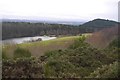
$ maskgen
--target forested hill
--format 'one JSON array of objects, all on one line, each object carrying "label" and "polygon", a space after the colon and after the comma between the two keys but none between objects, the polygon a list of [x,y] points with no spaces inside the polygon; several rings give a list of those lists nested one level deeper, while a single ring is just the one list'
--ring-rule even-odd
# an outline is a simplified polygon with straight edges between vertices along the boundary
[{"label": "forested hill", "polygon": [[96,32],[103,29],[104,28],[108,28],[113,27],[118,25],[118,22],[110,20],[100,19],[94,19],[94,20],[87,22],[82,25],[81,26],[81,27],[86,29],[92,32]]},{"label": "forested hill", "polygon": [[101,19],[97,19],[86,23],[82,25],[77,26],[60,24],[56,24],[42,23],[38,23],[22,22],[3,22],[2,25],[2,39],[6,39],[20,37],[25,37],[45,35],[57,35],[55,36],[62,35],[77,35],[82,33],[86,33],[86,32],[88,33],[98,31],[104,28],[108,27],[112,27],[118,24],[116,23],[118,22],[106,20]]},{"label": "forested hill", "polygon": [[102,27],[100,28],[105,27],[112,27],[117,25],[119,23],[111,20],[98,19],[94,19],[94,20],[87,22],[82,25],[84,27],[88,27],[99,28]]}]

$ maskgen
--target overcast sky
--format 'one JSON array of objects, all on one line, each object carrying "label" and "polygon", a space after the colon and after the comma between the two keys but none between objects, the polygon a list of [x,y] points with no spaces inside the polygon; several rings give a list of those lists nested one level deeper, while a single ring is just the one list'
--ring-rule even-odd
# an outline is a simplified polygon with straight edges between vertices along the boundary
[{"label": "overcast sky", "polygon": [[60,20],[77,21],[86,21],[98,18],[114,20],[118,21],[118,1],[120,0],[0,0],[0,15],[2,15],[2,18],[20,19],[24,19],[45,20]]}]

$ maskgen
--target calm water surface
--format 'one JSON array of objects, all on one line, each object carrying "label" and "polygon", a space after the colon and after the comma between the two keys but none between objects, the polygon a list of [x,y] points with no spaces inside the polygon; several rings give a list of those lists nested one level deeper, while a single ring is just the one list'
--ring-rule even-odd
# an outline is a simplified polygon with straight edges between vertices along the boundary
[{"label": "calm water surface", "polygon": [[15,38],[4,40],[1,42],[4,44],[19,44],[28,42],[32,40],[38,40],[40,37],[42,40],[42,41],[54,39],[56,39],[56,37],[43,36],[37,36],[33,37],[25,37],[19,38]]}]

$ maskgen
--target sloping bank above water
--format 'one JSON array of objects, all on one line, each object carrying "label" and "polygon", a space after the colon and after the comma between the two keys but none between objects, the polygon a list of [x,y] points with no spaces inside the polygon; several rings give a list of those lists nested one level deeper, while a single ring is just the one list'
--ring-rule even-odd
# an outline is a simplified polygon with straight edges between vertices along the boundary
[{"label": "sloping bank above water", "polygon": [[74,40],[80,37],[78,36],[71,36],[67,37],[63,37],[50,40],[42,41],[26,43],[19,44],[9,45],[4,47],[3,50],[7,55],[9,57],[13,57],[14,51],[19,47],[30,51],[32,55],[32,56],[36,56],[37,57],[42,55],[47,51],[55,50],[62,49],[67,49],[65,48],[69,47],[69,45],[73,44]]}]

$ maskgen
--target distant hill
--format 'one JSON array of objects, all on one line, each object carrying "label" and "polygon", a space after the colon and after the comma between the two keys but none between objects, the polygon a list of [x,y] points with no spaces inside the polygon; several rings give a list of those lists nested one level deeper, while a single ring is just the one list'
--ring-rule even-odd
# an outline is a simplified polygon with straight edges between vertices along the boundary
[{"label": "distant hill", "polygon": [[110,20],[100,19],[95,19],[93,20],[85,23],[81,26],[88,27],[92,27],[96,28],[97,26],[97,28],[104,27],[112,27],[117,25],[118,23],[118,22]]},{"label": "distant hill", "polygon": [[57,21],[43,20],[34,20],[20,19],[2,19],[2,22],[23,22],[36,23],[41,23],[54,24],[58,24],[71,25],[75,25],[76,26],[81,25],[85,23],[84,21]]},{"label": "distant hill", "polygon": [[107,28],[102,30],[98,32],[93,33],[93,35],[87,39],[86,38],[86,42],[90,43],[93,47],[102,48],[104,48],[109,45],[109,43],[118,37],[118,35],[119,27],[117,26],[109,28]]},{"label": "distant hill", "polygon": [[94,20],[87,22],[82,25],[79,26],[83,29],[83,30],[89,32],[87,31],[92,32],[96,32],[105,28],[108,28],[113,27],[118,25],[118,22],[110,20],[100,19],[94,19]]}]

